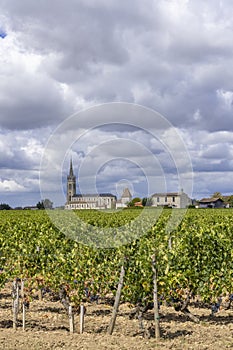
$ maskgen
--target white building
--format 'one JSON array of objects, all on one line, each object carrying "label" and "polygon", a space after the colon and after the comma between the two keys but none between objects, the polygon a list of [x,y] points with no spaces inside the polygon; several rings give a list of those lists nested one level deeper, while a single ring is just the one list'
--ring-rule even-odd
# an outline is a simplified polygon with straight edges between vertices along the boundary
[{"label": "white building", "polygon": [[188,195],[182,191],[180,192],[176,192],[160,193],[156,193],[151,196],[152,200],[152,205],[153,207],[166,206],[173,208],[185,208],[192,204],[192,202]]},{"label": "white building", "polygon": [[116,205],[116,197],[113,195],[109,193],[105,193],[101,194],[77,194],[73,195],[71,201],[66,203],[65,208],[66,209],[115,209]]}]

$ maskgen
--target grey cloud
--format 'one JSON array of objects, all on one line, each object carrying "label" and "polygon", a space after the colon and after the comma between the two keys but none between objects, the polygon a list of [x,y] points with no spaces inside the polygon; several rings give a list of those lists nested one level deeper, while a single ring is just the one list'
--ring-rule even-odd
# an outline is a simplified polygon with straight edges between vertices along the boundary
[{"label": "grey cloud", "polygon": [[65,69],[71,66],[79,70],[81,64],[85,65],[88,62],[102,62],[121,63],[127,59],[127,52],[121,42],[120,32],[118,26],[134,17],[134,12],[130,11],[130,6],[124,6],[124,12],[120,11],[120,17],[116,16],[122,8],[112,2],[106,6],[102,6],[100,2],[92,2],[92,5],[87,2],[70,0],[68,3],[61,1],[41,1],[33,4],[29,1],[22,1],[20,3],[13,1],[5,2],[5,6],[12,20],[12,25],[14,29],[22,33],[22,38],[25,44],[39,52],[54,52],[61,53],[61,59],[59,62],[60,69]]},{"label": "grey cloud", "polygon": [[222,193],[223,194],[232,194],[232,172],[225,172],[224,181],[222,180],[222,176],[219,176],[219,172],[205,172],[199,173],[197,172],[195,176],[194,189],[194,198],[198,198],[199,199],[204,197],[211,196],[214,192],[218,191]]},{"label": "grey cloud", "polygon": [[[186,4],[160,1],[156,3],[149,1],[145,5],[138,1],[128,1],[124,3],[86,1],[70,1],[68,4],[62,1],[41,1],[33,4],[26,0],[19,2],[11,0],[2,2],[4,8],[8,13],[12,27],[21,34],[20,39],[26,49],[33,49],[44,57],[40,67],[56,81],[69,84],[75,93],[88,101],[108,102],[121,100],[145,104],[160,111],[176,126],[203,128],[207,130],[225,130],[233,128],[231,120],[232,110],[226,111],[216,97],[216,89],[229,89],[231,79],[233,46],[232,41],[232,20],[227,10],[217,2],[206,2],[203,15],[203,3],[190,1]],[[198,122],[192,117],[198,108],[202,117]],[[232,4],[228,1],[226,5],[231,10]],[[56,121],[57,110],[53,117]]]},{"label": "grey cloud", "polygon": [[0,85],[2,88],[0,103],[0,125],[8,129],[19,129],[24,130],[37,128],[52,124],[67,115],[69,109],[65,104],[64,97],[62,91],[49,79],[40,74],[30,75],[25,72],[15,72],[15,74],[1,80]]},{"label": "grey cloud", "polygon": [[38,171],[42,148],[42,144],[34,138],[32,138],[30,134],[20,135],[16,132],[8,133],[1,132],[0,135],[0,163],[1,175],[3,172],[3,170],[7,171],[7,169],[13,171],[19,170],[22,171],[29,171],[36,170]]},{"label": "grey cloud", "polygon": [[[193,162],[193,167],[195,172],[201,172],[205,173],[207,172],[212,173],[217,172],[215,173],[233,172],[233,165],[232,163],[228,161],[223,159],[215,163],[210,161],[208,162],[205,161]],[[225,177],[224,180],[225,182]]]},{"label": "grey cloud", "polygon": [[[94,115],[91,110],[87,112],[85,118],[80,118],[67,126],[65,122],[68,115],[80,109],[105,102],[122,101],[137,103],[153,109],[164,115],[176,127],[184,131],[185,143],[189,149],[192,159],[197,183],[201,193],[218,190],[217,185],[226,191],[220,183],[211,178],[211,173],[232,178],[233,92],[232,86],[233,76],[233,21],[232,17],[233,3],[229,0],[222,1],[213,0],[204,2],[200,0],[180,1],[149,1],[129,0],[125,2],[117,2],[113,0],[78,0],[62,1],[0,0],[1,12],[4,18],[7,37],[0,42],[2,48],[6,50],[4,63],[1,67],[0,96],[0,124],[3,129],[15,130],[26,137],[34,129],[35,135],[44,147],[49,132],[42,128],[51,125],[51,135],[55,126],[61,123],[57,152],[68,151],[73,134],[79,136],[85,134],[100,117],[108,125],[99,127],[92,133],[92,140],[82,137],[73,151],[77,160],[85,159],[86,152],[97,144],[108,140],[110,135],[116,138],[134,138],[141,142],[156,155],[165,173],[174,176],[171,180],[167,179],[171,186],[177,185],[174,160],[164,149],[147,134],[139,131],[137,127],[141,120],[148,129],[157,129],[157,135],[162,135],[164,127],[141,113],[135,114],[135,127],[126,125],[127,115],[117,125],[116,111],[107,108]],[[5,170],[9,168],[30,170],[40,166],[37,158],[29,157],[26,150],[20,150],[21,142],[14,147],[14,135],[10,138],[5,139],[6,147],[1,150],[1,167]],[[145,160],[144,166],[151,175],[153,171]],[[35,56],[39,63],[33,69],[33,60]],[[106,188],[110,188],[109,178],[105,177],[106,181]],[[9,172],[5,177],[14,177],[14,172]],[[19,53],[20,57],[18,63],[15,53]],[[82,157],[74,152],[83,152]],[[228,190],[231,185],[227,178]],[[136,177],[132,176],[132,181],[136,181]],[[52,175],[49,180],[52,186]],[[178,158],[182,162],[182,154]],[[31,54],[32,60],[27,59]],[[185,170],[185,163],[181,168]]]},{"label": "grey cloud", "polygon": [[204,151],[200,154],[202,158],[207,159],[220,159],[224,158],[226,160],[228,159],[229,161],[232,157],[232,155],[230,151],[230,145],[227,143],[220,143],[222,144],[218,144],[210,146]]}]

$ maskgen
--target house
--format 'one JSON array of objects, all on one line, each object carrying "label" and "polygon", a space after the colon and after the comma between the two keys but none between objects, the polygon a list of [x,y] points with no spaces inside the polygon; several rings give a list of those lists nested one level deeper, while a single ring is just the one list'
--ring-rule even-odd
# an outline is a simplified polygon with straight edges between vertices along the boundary
[{"label": "house", "polygon": [[192,204],[192,200],[188,197],[188,195],[181,190],[180,192],[174,192],[160,193],[156,193],[151,196],[152,198],[152,206],[154,207],[158,207],[163,206],[161,207],[167,206],[173,208],[185,208]]},{"label": "house", "polygon": [[204,198],[200,200],[199,201],[199,208],[222,208],[226,207],[226,204],[225,204],[223,199],[221,198]]}]

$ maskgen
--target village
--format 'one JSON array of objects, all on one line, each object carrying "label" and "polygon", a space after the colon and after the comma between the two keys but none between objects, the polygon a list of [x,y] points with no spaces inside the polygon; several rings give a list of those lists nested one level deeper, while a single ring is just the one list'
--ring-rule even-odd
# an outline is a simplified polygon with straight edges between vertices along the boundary
[{"label": "village", "polygon": [[73,165],[71,159],[69,173],[67,177],[67,200],[64,208],[69,210],[76,209],[120,209],[130,207],[142,207],[146,206],[155,207],[184,208],[192,207],[197,208],[229,208],[233,196],[227,196],[223,197],[220,193],[216,192],[212,198],[204,198],[198,201],[190,198],[182,189],[178,192],[156,193],[152,194],[149,198],[145,198],[141,199],[137,197],[133,198],[129,188],[125,187],[119,200],[115,195],[110,193],[90,194],[76,194],[76,177],[73,170]]}]

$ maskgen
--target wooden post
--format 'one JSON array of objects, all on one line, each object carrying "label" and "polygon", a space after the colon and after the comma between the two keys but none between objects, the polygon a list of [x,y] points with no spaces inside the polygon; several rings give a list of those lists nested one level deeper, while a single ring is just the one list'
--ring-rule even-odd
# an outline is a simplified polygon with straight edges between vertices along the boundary
[{"label": "wooden post", "polygon": [[68,313],[69,319],[70,333],[74,333],[74,316],[72,311],[72,307],[70,304],[69,307]]},{"label": "wooden post", "polygon": [[21,279],[21,290],[22,306],[22,323],[23,331],[25,331],[26,319],[26,310],[24,298],[24,281],[25,280]]},{"label": "wooden post", "polygon": [[13,282],[12,290],[13,304],[13,329],[17,330],[17,319],[19,307],[19,287],[18,278],[16,278]]},{"label": "wooden post", "polygon": [[80,334],[82,334],[84,330],[84,312],[85,310],[84,305],[80,305]]},{"label": "wooden post", "polygon": [[158,339],[160,338],[160,334],[159,315],[158,300],[157,281],[157,275],[156,264],[155,255],[153,255],[152,258],[152,262],[153,280],[153,293],[154,311],[155,330],[155,338]]},{"label": "wooden post", "polygon": [[113,331],[115,324],[116,319],[119,306],[120,301],[121,291],[123,284],[125,272],[124,266],[122,266],[121,269],[120,277],[119,281],[116,295],[114,304],[112,317],[108,328],[108,332],[110,335],[114,332]]},{"label": "wooden post", "polygon": [[26,325],[26,311],[25,304],[23,301],[22,306],[22,323],[23,331],[25,331]]}]

